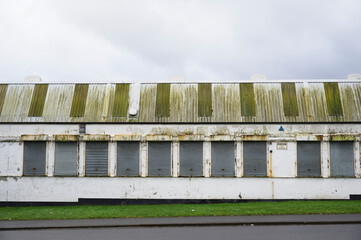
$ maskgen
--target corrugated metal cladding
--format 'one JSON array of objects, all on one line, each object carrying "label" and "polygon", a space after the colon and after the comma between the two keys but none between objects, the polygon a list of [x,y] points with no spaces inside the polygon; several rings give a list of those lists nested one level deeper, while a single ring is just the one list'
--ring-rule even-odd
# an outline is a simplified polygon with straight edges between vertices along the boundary
[{"label": "corrugated metal cladding", "polygon": [[107,176],[108,174],[108,142],[86,142],[86,146],[85,167],[85,171],[87,176]]},{"label": "corrugated metal cladding", "polygon": [[351,177],[355,176],[354,173],[354,149],[353,142],[330,142],[330,172],[331,176],[338,177]]},{"label": "corrugated metal cladding", "polygon": [[203,176],[203,142],[196,142],[190,141],[192,142],[180,142],[180,176]]},{"label": "corrugated metal cladding", "polygon": [[266,142],[261,141],[259,142],[249,142],[245,141],[244,143],[243,141],[243,164],[244,162],[243,169],[243,175],[248,177],[261,176],[267,176],[267,167],[266,146]]},{"label": "corrugated metal cladding", "polygon": [[[141,84],[139,93],[133,93],[131,84],[0,84],[0,122],[127,122],[132,123],[143,122],[147,123],[156,122],[190,123],[213,122],[231,123],[254,122],[361,122],[361,81],[325,82],[310,81],[304,82],[270,82],[264,83],[257,82],[251,83],[175,83]],[[129,117],[127,112],[132,101],[139,102],[139,111],[137,116]]]},{"label": "corrugated metal cladding", "polygon": [[148,142],[148,176],[171,176],[172,172],[171,171],[171,142]]},{"label": "corrugated metal cladding", "polygon": [[78,150],[77,142],[56,142],[55,145],[55,175],[60,176],[73,176],[77,175],[77,162]]},{"label": "corrugated metal cladding", "polygon": [[139,176],[139,153],[140,143],[136,141],[134,142],[117,142],[117,175],[120,176]]},{"label": "corrugated metal cladding", "polygon": [[217,142],[215,141],[211,143],[211,175],[215,177],[234,176],[235,176],[235,149],[234,142]]},{"label": "corrugated metal cladding", "polygon": [[37,142],[33,141],[35,142],[24,142],[24,176],[41,176],[45,175],[46,155],[46,142],[41,141]]},{"label": "corrugated metal cladding", "polygon": [[320,142],[306,142],[299,141],[301,142],[297,142],[297,176],[302,177],[320,177],[321,173],[321,161]]}]

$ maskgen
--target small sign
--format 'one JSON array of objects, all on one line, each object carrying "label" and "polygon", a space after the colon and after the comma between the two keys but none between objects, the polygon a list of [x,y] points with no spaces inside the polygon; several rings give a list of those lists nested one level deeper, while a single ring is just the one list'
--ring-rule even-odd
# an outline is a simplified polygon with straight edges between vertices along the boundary
[{"label": "small sign", "polygon": [[287,143],[277,143],[277,149],[280,150],[287,150],[288,146],[287,148]]}]

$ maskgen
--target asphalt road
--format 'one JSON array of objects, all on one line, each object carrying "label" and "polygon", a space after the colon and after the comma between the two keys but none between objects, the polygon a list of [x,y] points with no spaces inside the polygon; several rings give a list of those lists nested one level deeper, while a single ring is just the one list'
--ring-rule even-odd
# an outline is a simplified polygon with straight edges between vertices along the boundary
[{"label": "asphalt road", "polygon": [[310,240],[315,239],[319,240],[323,239],[332,240],[361,240],[361,224],[332,224],[328,225],[287,225],[265,226],[208,226],[186,227],[135,227],[131,228],[127,227],[115,228],[93,228],[71,229],[23,230],[0,231],[0,240],[30,240],[34,239],[39,240],[60,240],[64,239],[81,240],[109,240],[114,239],[131,240],[135,239],[162,240],[179,240],[190,239],[225,240],[242,239],[246,240],[251,239],[264,240],[299,240]]}]

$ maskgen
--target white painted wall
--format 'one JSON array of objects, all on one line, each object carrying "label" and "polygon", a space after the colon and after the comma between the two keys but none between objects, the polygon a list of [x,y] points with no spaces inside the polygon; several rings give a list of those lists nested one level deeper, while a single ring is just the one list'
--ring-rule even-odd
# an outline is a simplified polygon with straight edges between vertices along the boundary
[{"label": "white painted wall", "polygon": [[[278,125],[242,125],[238,124],[228,125],[218,125],[214,124],[204,125],[116,124],[87,124],[86,128],[87,134],[109,134],[113,140],[115,135],[122,134],[127,135],[141,135],[140,156],[140,169],[141,177],[135,178],[115,177],[116,169],[116,142],[109,142],[109,177],[85,177],[85,142],[79,142],[78,171],[79,177],[53,177],[54,169],[54,142],[49,141],[47,145],[47,171],[48,177],[21,177],[23,170],[23,145],[20,139],[21,135],[30,135],[43,134],[48,135],[50,140],[53,134],[78,134],[79,124],[2,124],[0,128],[0,201],[76,201],[80,198],[140,198],[159,199],[163,198],[200,199],[311,199],[348,199],[350,194],[361,194],[360,163],[360,148],[359,141],[361,133],[361,125],[351,124],[282,125],[285,130],[280,133]],[[356,178],[329,178],[329,157],[328,134],[339,134],[356,135],[355,148],[355,167]],[[272,167],[272,178],[242,178],[243,158],[242,139],[243,135],[268,135],[268,159],[269,171]],[[153,178],[147,177],[147,143],[144,139],[148,135],[172,135],[173,177],[161,178]],[[184,178],[178,177],[179,169],[179,143],[176,137],[185,133],[204,136],[204,177],[194,178]],[[235,178],[214,178],[210,176],[211,167],[210,140],[212,135],[221,135],[232,136],[236,142],[235,157]],[[322,144],[322,178],[295,178],[297,170],[297,140],[316,140],[316,135],[321,135],[324,140]],[[287,150],[277,149],[278,142],[287,142]],[[270,161],[272,149],[272,166]]]}]

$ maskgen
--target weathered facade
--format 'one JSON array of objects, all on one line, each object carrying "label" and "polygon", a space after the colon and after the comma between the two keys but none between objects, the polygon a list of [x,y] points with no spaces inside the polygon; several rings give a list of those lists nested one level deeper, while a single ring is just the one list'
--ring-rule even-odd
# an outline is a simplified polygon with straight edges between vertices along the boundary
[{"label": "weathered facade", "polygon": [[347,199],[352,195],[361,195],[360,137],[361,133],[361,80],[339,80],[263,81],[246,81],[227,83],[152,83],[136,84],[120,83],[98,84],[48,84],[42,83],[0,84],[0,202],[77,202],[79,198],[144,199]]}]

